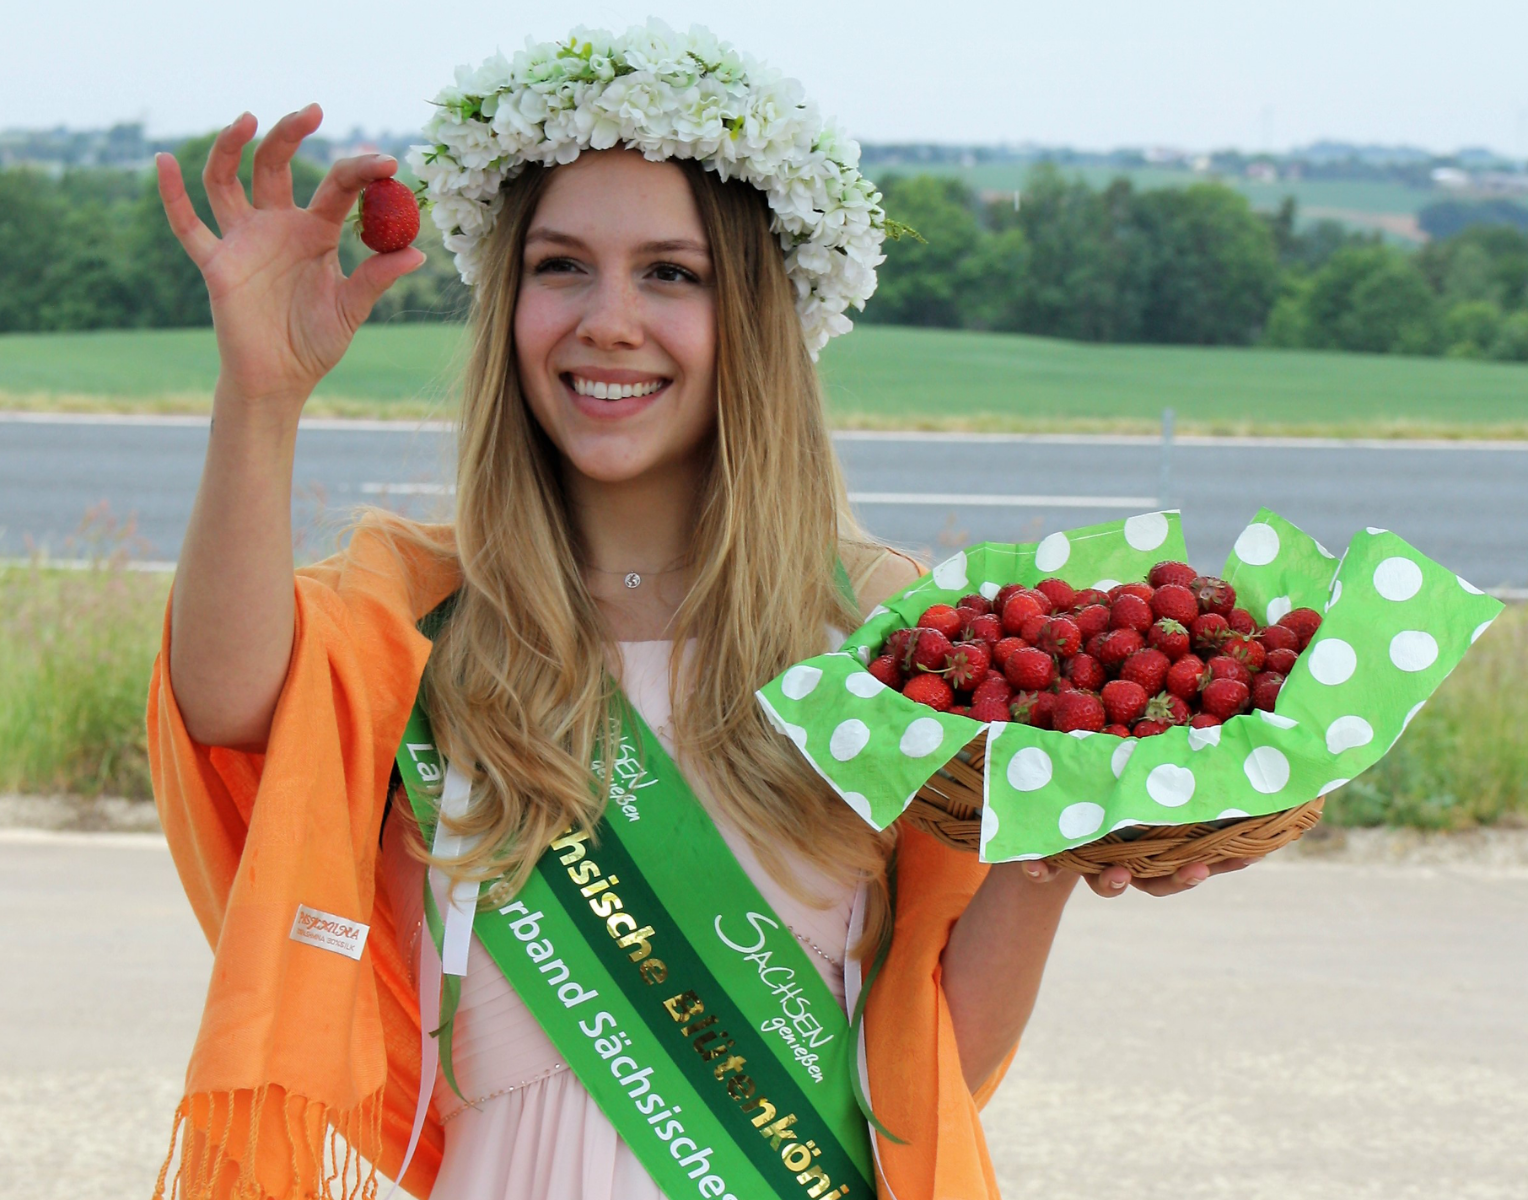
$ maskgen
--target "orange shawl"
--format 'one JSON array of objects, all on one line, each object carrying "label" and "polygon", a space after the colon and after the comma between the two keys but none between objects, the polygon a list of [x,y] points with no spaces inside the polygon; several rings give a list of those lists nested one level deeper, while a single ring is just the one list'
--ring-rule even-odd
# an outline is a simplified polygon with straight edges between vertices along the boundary
[{"label": "orange shawl", "polygon": [[[375,527],[361,526],[344,554],[296,573],[296,640],[264,755],[204,747],[187,736],[168,674],[168,616],[147,702],[150,758],[158,809],[182,882],[215,954],[211,982],[171,1142],[180,1141],[179,1187],[186,1198],[374,1197],[377,1171],[396,1173],[411,1129],[421,1069],[418,1005],[385,896],[374,887],[379,833],[392,761],[430,648],[414,623],[458,586],[458,578],[422,556],[399,555]],[[973,1097],[963,1079],[939,961],[951,927],[985,876],[986,867],[914,830],[903,830],[899,858],[899,893],[892,950],[867,1002],[866,1047],[872,1102],[879,1116],[910,1144],[880,1143],[882,1200],[994,1200],[999,1195],[977,1115],[1008,1063]],[[289,939],[298,904],[371,925],[360,961]],[[403,1187],[427,1197],[442,1155],[443,1131],[433,1108]],[[155,1195],[162,1196],[171,1160],[167,1159]]]}]

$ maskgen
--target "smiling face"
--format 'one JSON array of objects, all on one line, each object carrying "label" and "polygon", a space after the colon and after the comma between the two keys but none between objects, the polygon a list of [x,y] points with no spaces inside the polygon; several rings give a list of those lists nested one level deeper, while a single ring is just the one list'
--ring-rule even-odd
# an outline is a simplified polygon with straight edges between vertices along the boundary
[{"label": "smiling face", "polygon": [[623,483],[696,461],[716,422],[716,279],[703,223],[684,172],[672,163],[648,161],[632,150],[588,152],[552,172],[528,228],[514,320],[514,338],[521,389],[538,423],[561,453],[566,468],[603,484]]}]

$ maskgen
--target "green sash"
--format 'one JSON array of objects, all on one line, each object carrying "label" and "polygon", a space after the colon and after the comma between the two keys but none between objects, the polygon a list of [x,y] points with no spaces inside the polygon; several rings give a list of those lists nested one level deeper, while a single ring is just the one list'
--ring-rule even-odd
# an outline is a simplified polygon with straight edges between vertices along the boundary
[{"label": "green sash", "polygon": [[[605,818],[590,837],[570,828],[544,853],[526,886],[502,908],[477,911],[472,930],[631,1150],[670,1200],[692,1197],[874,1200],[875,1192],[870,1136],[857,1099],[857,1050],[849,1022],[798,942],[749,879],[655,735],[623,697],[623,726]],[[430,842],[443,770],[426,715],[416,702],[397,759],[412,809]],[[448,977],[440,1050],[449,1075],[449,1023],[459,982]],[[443,926],[427,883],[428,921],[438,944]]]}]

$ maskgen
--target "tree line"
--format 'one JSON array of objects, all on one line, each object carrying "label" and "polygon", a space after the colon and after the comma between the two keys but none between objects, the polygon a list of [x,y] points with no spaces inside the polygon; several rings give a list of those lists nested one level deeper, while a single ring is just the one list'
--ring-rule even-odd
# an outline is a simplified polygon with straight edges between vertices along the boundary
[{"label": "tree line", "polygon": [[[924,174],[885,177],[881,182],[890,215],[918,230],[923,239],[889,242],[877,292],[862,315],[867,322],[1017,332],[1096,342],[1274,346],[1528,361],[1528,233],[1505,225],[1471,226],[1410,252],[1329,221],[1302,227],[1291,199],[1275,214],[1256,213],[1240,193],[1216,183],[1140,191],[1123,177],[1100,189],[1043,164],[1031,174],[1020,197],[983,198],[955,178]],[[201,278],[168,229],[151,173],[101,168],[70,170],[55,178],[24,167],[0,170],[0,332],[208,325],[211,318]],[[372,321],[453,320],[464,316],[469,296],[428,222],[418,242],[430,261],[383,296]],[[194,207],[216,229],[199,177],[213,136],[187,142],[178,153]],[[296,201],[305,204],[323,175],[321,168],[300,158],[291,163]],[[367,253],[348,231],[339,250],[347,272]],[[241,175],[248,186],[252,152],[247,150]]]}]

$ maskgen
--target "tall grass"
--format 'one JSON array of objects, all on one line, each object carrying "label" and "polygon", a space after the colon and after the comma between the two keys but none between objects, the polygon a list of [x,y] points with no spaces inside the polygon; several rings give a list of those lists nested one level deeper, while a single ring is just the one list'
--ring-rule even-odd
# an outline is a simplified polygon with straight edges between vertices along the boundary
[{"label": "tall grass", "polygon": [[146,799],[150,794],[143,707],[170,579],[129,569],[132,527],[117,527],[101,509],[86,519],[87,569],[57,569],[38,559],[25,566],[0,568],[0,791],[105,794]]}]

